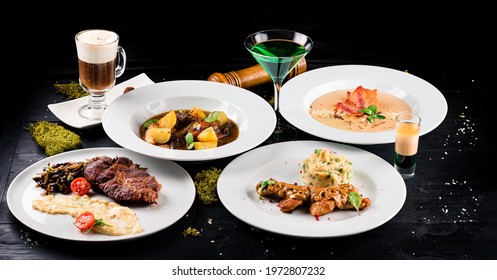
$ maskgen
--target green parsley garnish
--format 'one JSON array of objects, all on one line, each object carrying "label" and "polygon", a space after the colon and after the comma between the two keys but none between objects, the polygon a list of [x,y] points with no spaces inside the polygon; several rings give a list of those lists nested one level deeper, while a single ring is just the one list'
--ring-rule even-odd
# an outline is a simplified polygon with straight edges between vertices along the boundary
[{"label": "green parsley garnish", "polygon": [[158,121],[158,119],[152,119],[148,120],[147,122],[145,122],[144,126],[145,128],[149,128],[149,126],[153,123],[159,122]]},{"label": "green parsley garnish", "polygon": [[219,115],[219,112],[217,111],[213,111],[215,112],[211,112],[204,120],[206,122],[213,122],[217,120]]},{"label": "green parsley garnish", "polygon": [[82,231],[82,232],[86,234],[90,232],[91,231],[93,227],[100,225],[112,227],[112,225],[107,224],[101,219],[96,219],[94,223],[89,229]]},{"label": "green parsley garnish", "polygon": [[362,202],[362,198],[359,193],[355,192],[350,192],[348,195],[348,200],[354,207],[360,216],[360,213],[359,209]]},{"label": "green parsley garnish", "polygon": [[187,143],[187,147],[188,149],[192,149],[194,145],[194,138],[192,133],[190,132],[186,134],[185,139]]},{"label": "green parsley garnish", "polygon": [[367,115],[367,119],[370,123],[374,123],[375,119],[385,119],[385,116],[378,114],[377,113],[377,106],[375,105],[370,105],[369,107],[359,110],[359,112],[361,112]]},{"label": "green parsley garnish", "polygon": [[258,197],[258,201],[260,200],[262,195],[262,191],[270,185],[274,185],[275,183],[275,181],[273,180],[267,180],[265,181],[260,181],[261,187],[259,189],[259,193],[258,191],[259,196]]}]

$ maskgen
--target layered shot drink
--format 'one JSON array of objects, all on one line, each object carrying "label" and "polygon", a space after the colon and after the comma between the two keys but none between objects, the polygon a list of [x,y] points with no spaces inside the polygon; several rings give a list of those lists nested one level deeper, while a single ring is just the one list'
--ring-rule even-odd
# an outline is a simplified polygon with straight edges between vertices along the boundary
[{"label": "layered shot drink", "polygon": [[413,113],[405,113],[403,114],[399,114],[396,118],[396,130],[395,149],[394,166],[404,179],[409,179],[414,177],[416,165],[416,156],[418,148],[421,120],[419,116]]}]

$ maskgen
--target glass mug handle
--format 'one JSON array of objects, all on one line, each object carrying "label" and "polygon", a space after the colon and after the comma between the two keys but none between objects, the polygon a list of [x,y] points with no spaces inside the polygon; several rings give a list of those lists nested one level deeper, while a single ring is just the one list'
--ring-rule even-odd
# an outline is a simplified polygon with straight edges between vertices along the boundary
[{"label": "glass mug handle", "polygon": [[126,67],[126,63],[127,59],[126,53],[123,47],[119,46],[118,46],[117,50],[117,54],[116,73],[116,77],[120,77],[123,74]]}]

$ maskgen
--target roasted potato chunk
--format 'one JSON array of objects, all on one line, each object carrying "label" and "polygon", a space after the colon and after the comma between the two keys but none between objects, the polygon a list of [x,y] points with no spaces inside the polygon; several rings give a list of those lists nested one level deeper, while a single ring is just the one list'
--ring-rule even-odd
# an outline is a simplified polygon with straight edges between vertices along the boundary
[{"label": "roasted potato chunk", "polygon": [[210,142],[194,142],[194,149],[196,150],[209,149],[217,147],[217,141],[212,141]]},{"label": "roasted potato chunk", "polygon": [[217,121],[219,121],[220,125],[221,125],[225,124],[228,120],[228,117],[225,112],[220,111],[218,115]]},{"label": "roasted potato chunk", "polygon": [[197,139],[202,142],[217,142],[218,140],[217,136],[213,128],[214,127],[209,127],[205,129],[198,134]]},{"label": "roasted potato chunk", "polygon": [[205,120],[206,116],[203,110],[196,106],[194,108],[193,106],[189,113],[190,115],[198,117],[203,120],[204,118]]},{"label": "roasted potato chunk", "polygon": [[171,110],[171,111],[158,120],[158,122],[157,123],[160,128],[166,128],[173,129],[176,124],[177,120],[177,116],[174,110]]},{"label": "roasted potato chunk", "polygon": [[148,143],[155,144],[163,144],[169,141],[169,140],[171,136],[171,129],[167,128],[162,128],[155,126],[151,125],[147,130],[145,134],[145,139]]}]

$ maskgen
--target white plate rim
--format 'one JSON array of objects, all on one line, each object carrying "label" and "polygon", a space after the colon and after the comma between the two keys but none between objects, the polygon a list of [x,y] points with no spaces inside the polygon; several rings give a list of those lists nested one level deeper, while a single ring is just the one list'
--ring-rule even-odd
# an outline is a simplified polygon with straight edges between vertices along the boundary
[{"label": "white plate rim", "polygon": [[[285,119],[299,129],[315,136],[325,139],[344,143],[364,145],[369,144],[376,144],[395,143],[394,130],[383,132],[352,132],[329,127],[314,120],[307,111],[311,101],[332,90],[337,90],[336,85],[342,83],[350,87],[368,84],[384,86],[390,89],[402,99],[410,104],[414,112],[421,116],[422,122],[420,132],[421,136],[433,130],[445,119],[448,109],[447,101],[441,92],[434,86],[428,82],[410,73],[385,67],[369,65],[350,65],[328,66],[314,69],[303,73],[287,81],[281,88],[280,101],[280,113]],[[309,100],[311,94],[313,99]]]},{"label": "white plate rim", "polygon": [[[235,217],[254,227],[275,233],[293,237],[316,238],[332,238],[357,234],[371,230],[386,223],[400,211],[405,202],[407,193],[405,182],[397,171],[386,161],[374,154],[356,147],[343,144],[322,141],[302,140],[303,141],[282,142],[263,146],[242,154],[228,164],[223,170],[218,180],[217,190],[221,202]],[[315,149],[324,147],[348,157],[352,162],[355,173],[358,169],[371,180],[372,205],[359,216],[354,211],[342,214],[349,215],[342,220],[333,221],[333,215],[337,215],[338,210],[321,217],[318,222],[306,210],[293,220],[292,216],[297,213],[288,214],[279,211],[275,203],[257,202],[255,186],[258,181],[250,180],[267,171],[262,170],[281,170],[295,164],[295,158],[304,159]],[[354,185],[360,189],[363,194],[365,189],[360,186]],[[364,164],[368,164],[369,171],[365,169]],[[354,177],[351,184],[355,184]]]},{"label": "white plate rim", "polygon": [[[89,148],[70,151],[47,157],[31,165],[19,173],[13,180],[8,188],[6,198],[8,207],[15,218],[28,227],[36,231],[52,237],[74,241],[95,242],[131,240],[150,235],[167,228],[175,223],[185,215],[192,205],[196,196],[193,180],[187,171],[175,162],[150,158],[123,148],[115,147],[100,147],[98,148]],[[41,198],[42,189],[37,187],[32,178],[49,163],[56,163],[70,161],[81,161],[91,157],[100,155],[115,156],[126,156],[143,167],[147,167],[150,174],[156,177],[163,187],[159,193],[158,204],[154,206],[145,206],[131,207],[136,213],[143,227],[143,231],[139,233],[130,235],[112,236],[100,234],[84,234],[80,232],[71,224],[75,219],[68,215],[53,215],[40,212],[31,208],[27,209],[26,205],[31,205],[32,198],[37,199]],[[112,201],[113,200],[102,194],[93,194],[91,197]],[[50,226],[40,221],[53,222]]]},{"label": "white plate rim", "polygon": [[[119,145],[123,147],[145,155],[162,159],[181,161],[202,161],[211,160],[233,156],[251,149],[265,141],[272,133],[276,125],[276,114],[268,102],[258,95],[246,89],[222,83],[199,80],[175,80],[157,83],[139,88],[119,97],[111,103],[104,113],[102,124],[105,131],[110,138]],[[246,119],[246,126],[240,127],[240,134],[238,139],[226,145],[210,149],[195,151],[176,150],[161,148],[147,143],[134,134],[129,124],[133,116],[129,112],[136,110],[136,106],[141,106],[155,102],[163,102],[164,112],[173,109],[187,109],[185,108],[174,108],[175,103],[188,102],[190,107],[197,106],[202,107],[198,102],[203,99],[212,100],[223,105],[230,106],[243,113],[242,117]],[[216,110],[212,108],[201,108],[205,110]],[[238,121],[229,115],[233,120]]]}]

